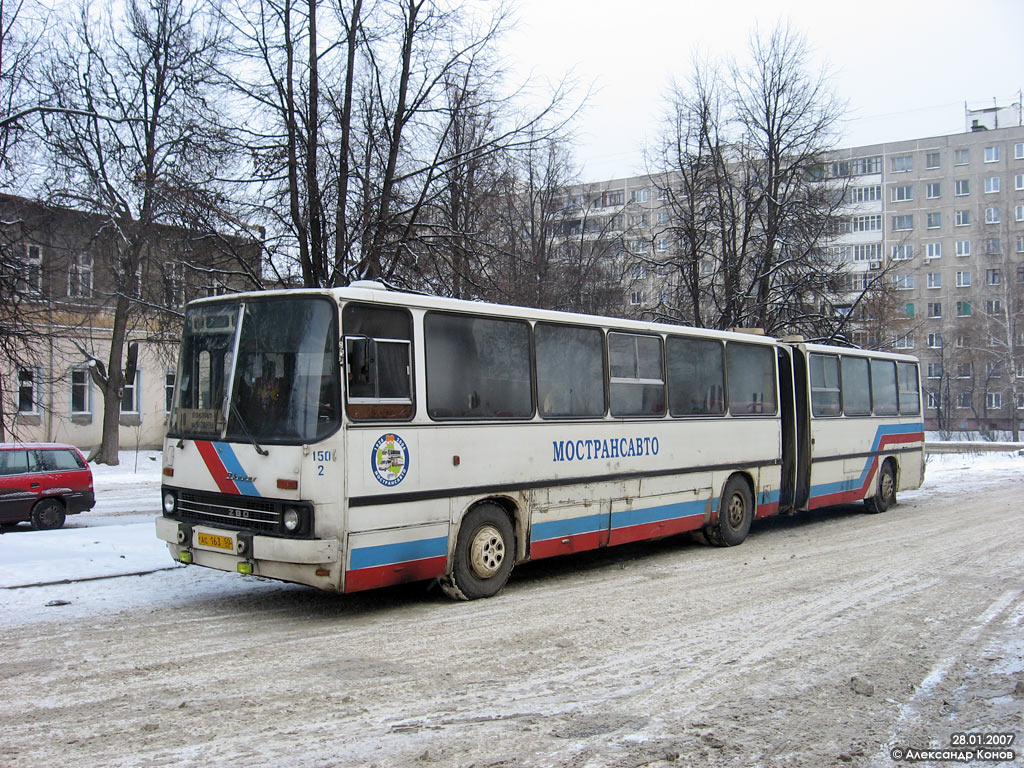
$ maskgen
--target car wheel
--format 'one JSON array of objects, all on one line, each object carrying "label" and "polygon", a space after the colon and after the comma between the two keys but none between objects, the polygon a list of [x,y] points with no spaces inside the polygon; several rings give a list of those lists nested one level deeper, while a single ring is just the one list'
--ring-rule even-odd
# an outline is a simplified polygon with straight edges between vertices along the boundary
[{"label": "car wheel", "polygon": [[33,529],[38,530],[47,530],[58,529],[62,527],[65,521],[65,511],[63,506],[59,501],[52,499],[39,501],[32,510],[30,519]]}]

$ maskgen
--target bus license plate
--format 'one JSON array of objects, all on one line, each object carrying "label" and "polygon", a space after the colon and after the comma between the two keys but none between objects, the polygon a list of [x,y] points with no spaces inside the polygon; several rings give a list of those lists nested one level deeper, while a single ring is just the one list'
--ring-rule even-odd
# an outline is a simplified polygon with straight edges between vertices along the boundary
[{"label": "bus license plate", "polygon": [[197,532],[198,544],[202,546],[225,550],[233,552],[235,548],[234,541],[231,536],[225,536],[217,535],[201,532]]}]

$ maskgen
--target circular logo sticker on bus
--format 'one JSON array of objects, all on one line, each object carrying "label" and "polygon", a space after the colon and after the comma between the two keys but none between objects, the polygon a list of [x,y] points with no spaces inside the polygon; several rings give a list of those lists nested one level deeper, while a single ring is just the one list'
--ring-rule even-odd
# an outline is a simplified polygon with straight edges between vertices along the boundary
[{"label": "circular logo sticker on bus", "polygon": [[372,449],[371,459],[374,475],[381,484],[390,487],[398,485],[406,475],[409,462],[408,449],[404,441],[396,434],[385,434],[378,439]]}]

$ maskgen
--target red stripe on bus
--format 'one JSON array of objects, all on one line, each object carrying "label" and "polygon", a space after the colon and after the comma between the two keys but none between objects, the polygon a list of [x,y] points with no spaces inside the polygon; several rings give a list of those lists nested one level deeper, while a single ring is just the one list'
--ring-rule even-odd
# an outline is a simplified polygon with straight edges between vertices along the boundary
[{"label": "red stripe on bus", "polygon": [[699,514],[679,518],[675,518],[612,529],[609,544],[614,545],[623,544],[669,536],[698,529],[704,525],[704,514]]},{"label": "red stripe on bus", "polygon": [[346,571],[344,592],[355,592],[408,582],[436,578],[444,575],[447,563],[447,555],[436,557],[353,570]]},{"label": "red stripe on bus", "polygon": [[[816,509],[829,506],[847,503],[854,503],[864,500],[873,483],[879,460],[877,456],[872,458],[871,465],[865,481],[859,489],[813,497],[809,500],[808,509]],[[880,441],[878,450],[882,451],[890,445],[922,441],[924,440],[923,432],[886,435]]]},{"label": "red stripe on bus", "polygon": [[241,495],[235,483],[227,478],[228,472],[211,441],[197,441],[195,443],[208,469],[218,488],[223,493]]},{"label": "red stripe on bus", "polygon": [[594,549],[600,546],[602,531],[592,531],[583,533],[540,541],[530,542],[530,559],[538,559]]},{"label": "red stripe on bus", "polygon": [[758,518],[770,516],[778,513],[779,505],[779,501],[758,505],[756,511],[756,517]]}]

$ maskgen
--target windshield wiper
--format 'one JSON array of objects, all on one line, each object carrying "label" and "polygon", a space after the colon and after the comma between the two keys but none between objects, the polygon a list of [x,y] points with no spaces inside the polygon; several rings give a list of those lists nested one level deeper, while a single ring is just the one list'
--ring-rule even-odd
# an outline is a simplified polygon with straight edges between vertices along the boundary
[{"label": "windshield wiper", "polygon": [[229,409],[234,415],[246,436],[259,455],[265,456],[270,455],[268,451],[260,446],[249,430],[245,421],[242,417],[236,405],[232,402]]}]

